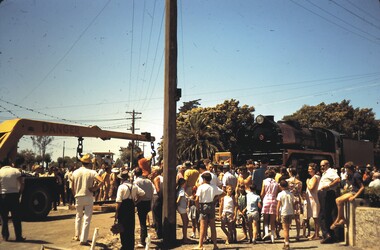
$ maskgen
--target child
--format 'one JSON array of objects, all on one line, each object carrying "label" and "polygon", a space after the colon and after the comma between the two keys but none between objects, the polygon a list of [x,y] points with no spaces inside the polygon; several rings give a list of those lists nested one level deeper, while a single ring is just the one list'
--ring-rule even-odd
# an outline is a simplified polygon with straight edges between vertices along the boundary
[{"label": "child", "polygon": [[210,226],[211,233],[211,237],[214,247],[214,249],[218,249],[217,242],[217,234],[215,222],[215,201],[221,196],[225,194],[221,189],[216,186],[210,184],[212,178],[210,173],[207,172],[202,174],[202,176],[204,183],[197,188],[196,197],[196,204],[199,210],[200,216],[199,214],[200,220],[200,230],[199,243],[197,247],[192,249],[203,249],[203,243],[206,233],[208,226]]},{"label": "child", "polygon": [[306,192],[304,192],[302,193],[303,203],[303,217],[302,221],[303,237],[308,238],[310,235],[310,230],[311,232],[310,225],[310,214],[308,214],[306,194]]},{"label": "child", "polygon": [[244,208],[244,213],[246,213],[247,217],[247,223],[249,236],[250,240],[249,242],[255,244],[256,244],[257,235],[258,229],[258,223],[260,218],[259,209],[261,209],[262,205],[260,196],[256,194],[256,187],[254,184],[250,186],[250,192],[248,192],[246,196],[247,200],[247,205],[245,209]]},{"label": "child", "polygon": [[187,234],[188,220],[186,208],[187,208],[187,202],[184,187],[185,189],[185,186],[186,182],[184,178],[180,178],[177,183],[176,194],[177,192],[177,200],[176,202],[177,206],[177,210],[181,217],[183,225],[182,229],[183,237],[182,242],[186,244],[190,242],[188,238],[187,239]]},{"label": "child", "polygon": [[240,240],[243,241],[247,239],[247,227],[246,222],[247,224],[247,218],[245,212],[247,205],[246,195],[245,186],[246,185],[242,184],[238,186],[239,195],[237,199],[238,207],[238,221],[241,221],[241,223],[244,235],[244,236],[245,237]]},{"label": "child", "polygon": [[191,220],[192,224],[192,232],[193,232],[190,238],[196,238],[196,231],[198,228],[198,234],[199,232],[199,215],[195,200],[196,200],[196,194],[197,188],[195,185],[192,190],[192,195],[188,200],[188,209],[189,207],[188,214],[188,219]]},{"label": "child", "polygon": [[236,198],[235,200],[233,189],[231,185],[227,185],[226,188],[227,195],[225,196],[221,199],[221,203],[222,205],[220,209],[222,210],[221,213],[222,214],[221,221],[221,228],[226,235],[227,236],[226,245],[228,245],[231,241],[231,243],[236,241],[236,230],[235,223],[236,219],[237,209]]},{"label": "child", "polygon": [[282,222],[284,234],[284,245],[283,249],[286,250],[290,249],[289,242],[289,228],[291,224],[294,214],[294,198],[293,194],[289,191],[288,185],[289,185],[287,181],[281,179],[280,183],[280,187],[282,191],[277,195],[277,202],[278,200],[277,208],[278,220]]}]

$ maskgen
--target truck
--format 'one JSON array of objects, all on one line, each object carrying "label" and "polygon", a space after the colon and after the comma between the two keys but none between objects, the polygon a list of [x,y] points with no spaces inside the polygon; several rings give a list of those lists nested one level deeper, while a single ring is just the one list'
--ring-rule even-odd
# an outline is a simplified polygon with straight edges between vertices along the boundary
[{"label": "truck", "polygon": [[[113,138],[118,139],[141,141],[146,141],[153,144],[155,138],[149,133],[135,134],[120,132],[103,130],[97,126],[82,126],[29,119],[14,119],[3,121],[0,125],[0,162],[6,159],[14,161],[16,157],[19,140],[24,136],[57,136],[74,137],[78,138],[77,153],[80,157],[83,150],[83,138],[99,138],[103,140],[109,140]],[[52,207],[52,202],[56,183],[54,177],[44,177],[24,176],[24,189],[21,195],[22,213],[23,220],[42,220],[46,218]]]}]

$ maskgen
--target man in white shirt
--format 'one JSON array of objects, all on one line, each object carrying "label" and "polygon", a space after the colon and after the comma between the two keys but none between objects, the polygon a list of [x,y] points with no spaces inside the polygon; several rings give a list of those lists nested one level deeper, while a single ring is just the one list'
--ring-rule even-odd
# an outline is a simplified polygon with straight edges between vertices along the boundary
[{"label": "man in white shirt", "polygon": [[21,211],[19,200],[21,194],[23,190],[23,183],[20,170],[10,166],[7,159],[1,163],[0,176],[0,208],[2,223],[2,234],[3,240],[8,241],[9,237],[8,220],[8,213],[11,212],[16,238],[16,241],[19,242],[25,241],[25,238],[22,237]]},{"label": "man in white shirt", "polygon": [[[97,190],[103,184],[103,180],[95,170],[91,170],[92,158],[91,154],[85,154],[80,160],[83,166],[75,170],[72,175],[73,187],[73,194],[75,198],[76,202],[75,235],[73,239],[78,241],[79,239],[81,245],[89,245],[88,238],[90,226],[93,210],[93,192]],[[94,181],[99,184],[94,186]],[[81,224],[83,219],[83,225]]]},{"label": "man in white shirt", "polygon": [[319,220],[323,238],[321,242],[322,244],[327,243],[334,243],[334,231],[330,229],[331,226],[335,218],[333,218],[333,211],[337,209],[335,200],[336,196],[335,192],[337,187],[340,182],[340,178],[335,169],[330,168],[330,164],[328,160],[322,160],[320,164],[322,173],[318,187],[318,198],[320,203],[320,207]]},{"label": "man in white shirt", "polygon": [[236,190],[237,183],[237,179],[235,175],[233,175],[230,171],[230,165],[228,164],[224,164],[223,166],[223,170],[224,174],[222,179],[223,191],[227,185],[229,185],[234,189],[232,190]]}]

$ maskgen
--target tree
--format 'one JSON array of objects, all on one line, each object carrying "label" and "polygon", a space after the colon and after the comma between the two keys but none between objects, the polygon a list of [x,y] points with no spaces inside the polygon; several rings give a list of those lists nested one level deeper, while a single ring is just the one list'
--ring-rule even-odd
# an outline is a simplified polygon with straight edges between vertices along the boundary
[{"label": "tree", "polygon": [[[124,147],[121,148],[120,153],[120,158],[122,162],[126,163],[130,163],[131,161],[131,156],[132,142],[129,142],[128,147],[124,148]],[[135,144],[133,148],[133,153],[134,151],[132,162],[133,163],[132,166],[137,166],[137,158],[138,154],[142,152],[141,148]]]},{"label": "tree", "polygon": [[21,150],[19,154],[24,160],[24,162],[27,166],[30,170],[30,168],[36,161],[36,156],[34,152],[31,150],[27,149],[25,150]]},{"label": "tree", "polygon": [[356,139],[369,140],[376,144],[379,138],[379,132],[378,123],[375,119],[375,115],[371,108],[353,108],[349,100],[344,100],[341,102],[337,103],[326,104],[323,102],[315,106],[304,105],[302,108],[291,115],[283,117],[283,120],[291,120],[298,121],[302,127],[320,127],[334,130],[350,138]]},{"label": "tree", "polygon": [[[177,157],[179,161],[206,158],[212,159],[215,152],[220,151],[231,151],[235,156],[239,149],[246,145],[239,140],[238,135],[249,129],[254,120],[253,114],[254,108],[246,105],[240,106],[238,101],[231,99],[224,102],[213,107],[196,107],[179,113],[177,117]],[[162,139],[158,151],[161,159],[161,153],[160,149],[165,142]],[[201,148],[210,151],[200,153]],[[207,147],[203,143],[210,143]],[[196,138],[201,136],[202,139]],[[190,137],[194,139],[188,139]],[[212,136],[209,138],[205,137]]]},{"label": "tree", "polygon": [[199,160],[205,158],[211,158],[222,146],[220,141],[218,132],[211,127],[211,121],[207,115],[200,113],[196,113],[192,114],[190,113],[186,118],[183,123],[183,125],[178,127],[177,134],[177,158],[182,161],[189,160],[194,161]]},{"label": "tree", "polygon": [[46,152],[47,147],[54,139],[54,137],[50,136],[33,136],[31,137],[32,141],[34,147],[37,147],[38,151],[40,156],[44,159]]},{"label": "tree", "polygon": [[188,111],[193,110],[191,109],[196,108],[200,106],[200,105],[199,101],[202,99],[195,99],[197,100],[193,100],[188,102],[183,102],[183,107],[182,105],[179,109],[179,112],[186,113]]}]

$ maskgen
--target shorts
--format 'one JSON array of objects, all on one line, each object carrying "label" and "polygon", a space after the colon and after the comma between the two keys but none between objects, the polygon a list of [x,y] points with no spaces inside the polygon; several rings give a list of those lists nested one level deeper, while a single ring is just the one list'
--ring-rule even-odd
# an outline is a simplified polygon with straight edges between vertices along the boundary
[{"label": "shorts", "polygon": [[253,221],[257,221],[255,222],[259,221],[260,217],[260,215],[258,211],[253,211],[255,212],[247,213],[248,223],[252,223]]},{"label": "shorts", "polygon": [[179,214],[187,214],[187,212],[186,208],[178,207],[177,206],[177,210]]},{"label": "shorts", "polygon": [[234,222],[234,214],[230,212],[226,212],[222,214],[221,222],[226,224]]},{"label": "shorts", "polygon": [[208,221],[212,219],[215,219],[215,206],[213,202],[209,203],[201,203],[199,204],[199,208],[200,212],[199,217],[200,220],[206,220]]},{"label": "shorts", "polygon": [[285,224],[289,224],[289,226],[292,222],[292,220],[294,216],[292,215],[281,215],[281,223]]}]

